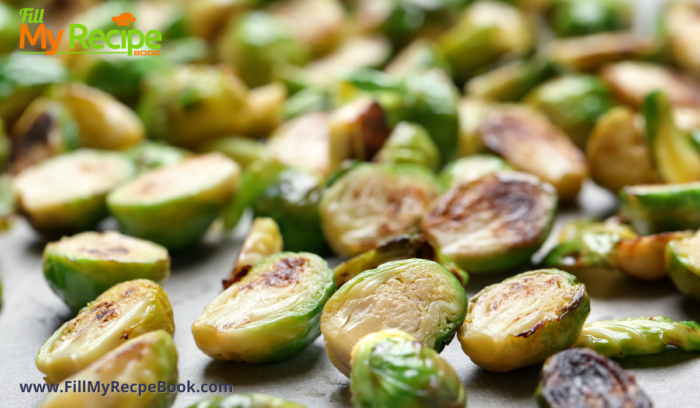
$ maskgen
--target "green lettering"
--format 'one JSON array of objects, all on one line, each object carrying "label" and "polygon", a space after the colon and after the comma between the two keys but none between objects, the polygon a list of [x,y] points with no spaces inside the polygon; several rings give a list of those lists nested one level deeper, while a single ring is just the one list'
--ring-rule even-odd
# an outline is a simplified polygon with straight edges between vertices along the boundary
[{"label": "green lettering", "polygon": [[[157,30],[150,30],[146,35],[146,46],[151,49],[160,49],[161,45],[156,43],[157,44],[153,44],[152,41],[156,42],[160,42],[162,39],[162,34]],[[150,37],[154,36],[154,38]]]},{"label": "green lettering", "polygon": [[[128,52],[129,56],[133,55],[132,50],[134,49],[138,49],[144,45],[144,36],[142,32],[137,30],[129,30],[127,35],[129,39]],[[134,43],[135,37],[138,38],[138,42]]]},{"label": "green lettering", "polygon": [[97,49],[103,49],[104,45],[101,43],[105,41],[105,36],[103,31],[101,30],[93,30],[89,35],[89,40],[90,48]]},{"label": "green lettering", "polygon": [[111,41],[112,37],[116,34],[120,34],[120,30],[110,30],[106,35],[106,45],[111,49],[118,49],[122,47],[118,44],[113,44]]},{"label": "green lettering", "polygon": [[[87,49],[88,47],[87,43],[84,38],[88,35],[88,31],[85,25],[79,24],[70,24],[69,37],[69,45],[70,49],[75,49],[75,41],[77,40],[83,48]],[[83,31],[78,35],[75,30],[79,28]]]}]

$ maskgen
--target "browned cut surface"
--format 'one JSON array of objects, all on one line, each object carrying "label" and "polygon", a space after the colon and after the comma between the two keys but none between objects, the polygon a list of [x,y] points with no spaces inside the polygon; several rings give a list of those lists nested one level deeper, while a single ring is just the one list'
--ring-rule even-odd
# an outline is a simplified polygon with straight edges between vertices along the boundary
[{"label": "browned cut surface", "polygon": [[303,268],[307,261],[303,258],[299,257],[291,257],[277,260],[271,271],[263,273],[253,281],[241,287],[240,290],[244,290],[251,289],[255,287],[283,287],[298,283],[300,279]]}]

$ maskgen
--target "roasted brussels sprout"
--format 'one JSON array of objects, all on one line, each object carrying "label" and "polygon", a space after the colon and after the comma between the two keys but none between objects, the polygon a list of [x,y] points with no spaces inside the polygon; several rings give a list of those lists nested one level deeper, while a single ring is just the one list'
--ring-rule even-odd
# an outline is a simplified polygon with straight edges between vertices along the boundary
[{"label": "roasted brussels sprout", "polygon": [[207,306],[202,314],[192,325],[192,333],[198,348],[211,357],[220,360],[246,361],[259,363],[283,360],[292,357],[305,349],[320,335],[319,323],[324,305],[336,288],[332,271],[323,259],[313,254],[283,252],[266,258],[250,270],[246,276],[232,285]]},{"label": "roasted brussels sprout", "polygon": [[622,0],[557,0],[550,12],[549,23],[554,32],[561,37],[575,37],[604,32],[625,30],[631,27],[632,15],[630,5]]},{"label": "roasted brussels sprout", "polygon": [[551,355],[569,347],[576,341],[590,311],[589,298],[585,288],[574,276],[556,269],[545,269],[519,274],[500,283],[488,286],[475,295],[469,302],[469,308],[464,325],[460,328],[458,337],[464,351],[473,362],[490,371],[504,372],[541,362]]},{"label": "roasted brussels sprout", "polygon": [[370,334],[362,338],[352,349],[351,367],[351,389],[353,406],[360,408],[380,408],[392,406],[411,408],[440,407],[462,408],[466,406],[466,392],[459,378],[451,366],[439,356],[437,352],[403,331],[390,329]]},{"label": "roasted brussels sprout", "polygon": [[383,242],[400,235],[417,231],[419,221],[428,207],[440,193],[439,183],[427,169],[413,165],[366,164],[358,165],[342,176],[324,192],[320,202],[320,212],[323,230],[326,238],[332,249],[339,255],[348,257],[360,254],[376,247]]},{"label": "roasted brussels sprout", "polygon": [[540,382],[535,394],[535,398],[540,408],[596,407],[611,406],[641,408],[652,408],[652,402],[646,394],[637,385],[634,377],[621,368],[618,364],[588,349],[577,348],[560,352],[548,358],[543,367]]},{"label": "roasted brussels sprout", "polygon": [[219,396],[211,397],[201,400],[195,404],[188,408],[306,408],[302,405],[275,397],[262,394],[251,394],[236,394],[225,396]]},{"label": "roasted brussels sprout", "polygon": [[283,247],[283,239],[277,224],[272,218],[259,217],[254,219],[252,226],[245,240],[241,246],[236,262],[232,271],[227,279],[223,281],[224,290],[226,289],[246,276],[250,270],[264,259],[282,251]]},{"label": "roasted brussels sprout", "polygon": [[626,274],[640,279],[649,280],[664,278],[669,276],[669,271],[665,261],[666,246],[673,241],[691,237],[693,232],[687,231],[680,231],[678,232],[668,232],[643,236],[632,239],[625,239],[621,241],[617,249],[617,267]]},{"label": "roasted brussels sprout", "polygon": [[504,107],[490,111],[480,123],[477,133],[485,147],[503,158],[516,169],[533,174],[555,187],[561,200],[569,200],[575,198],[581,187],[587,172],[585,158],[580,150],[558,129],[537,113],[528,109],[517,107]]},{"label": "roasted brussels sprout", "polygon": [[527,94],[540,83],[553,75],[553,70],[549,63],[539,60],[517,60],[505,64],[492,70],[471,79],[465,86],[465,93],[470,96],[490,100],[506,102],[519,100]]},{"label": "roasted brussels sprout", "polygon": [[424,127],[420,125],[408,122],[400,122],[394,129],[374,159],[377,163],[394,164],[413,164],[422,166],[433,171],[437,170],[440,163],[440,154],[437,147]]},{"label": "roasted brussels sprout", "polygon": [[422,230],[430,242],[461,267],[473,273],[483,273],[503,271],[528,261],[546,240],[554,221],[557,204],[557,194],[551,186],[541,182],[535,177],[522,173],[504,171],[490,174],[478,179],[461,183],[453,187],[435,202],[422,221]]},{"label": "roasted brussels sprout", "polygon": [[[161,330],[157,330],[125,342],[119,347],[106,354],[89,366],[75,375],[66,379],[66,383],[60,384],[58,389],[69,390],[64,393],[55,392],[49,393],[40,408],[95,408],[99,407],[132,408],[171,407],[176,397],[176,392],[170,390],[178,385],[178,355],[171,333]],[[104,386],[116,383],[134,385],[138,385],[138,392],[115,392],[111,390],[105,394],[101,392],[87,392],[76,389],[78,384],[88,384],[100,383]],[[161,386],[165,386],[165,392],[153,390]]]},{"label": "roasted brussels sprout", "polygon": [[330,141],[329,114],[321,112],[311,112],[298,117],[284,124],[274,132],[267,144],[271,155],[279,161],[284,164],[304,170],[317,175],[322,178],[328,177],[331,171],[330,166],[329,145]]},{"label": "roasted brussels sprout", "polygon": [[400,329],[411,335],[426,346],[440,352],[452,339],[457,328],[463,323],[467,308],[467,297],[459,281],[446,269],[433,261],[414,259],[387,262],[377,268],[363,272],[339,288],[324,307],[321,323],[321,328],[330,360],[341,373],[349,377],[351,369],[351,352],[356,343],[368,334],[385,329]]},{"label": "roasted brussels sprout", "polygon": [[64,237],[56,242],[49,243],[44,249],[44,275],[52,290],[74,311],[78,311],[105,291],[118,283],[135,279],[147,279],[160,282],[170,275],[170,258],[166,249],[150,242],[122,235],[116,232],[97,233],[93,232],[85,232],[71,237]]},{"label": "roasted brussels sprout", "polygon": [[508,164],[500,158],[495,156],[483,154],[480,154],[458,159],[452,162],[445,167],[440,175],[441,180],[446,187],[450,188],[461,183],[476,180],[488,174],[501,170],[513,170]]},{"label": "roasted brussels sprout", "polygon": [[438,45],[426,38],[421,38],[416,40],[404,48],[390,61],[385,69],[385,72],[395,78],[404,78],[409,74],[423,71],[432,68],[439,68],[448,73],[450,72],[450,67]]},{"label": "roasted brussels sprout", "polygon": [[700,228],[700,182],[669,185],[648,185],[628,186],[620,191],[620,213],[624,219],[629,219],[635,232],[641,235],[645,235],[667,231],[696,230]]},{"label": "roasted brussels sprout", "polygon": [[242,134],[249,135],[253,137],[266,137],[281,124],[280,116],[288,95],[286,87],[282,83],[274,82],[269,84],[252,89],[248,92],[245,106],[237,115],[236,121],[241,122],[236,124],[237,133]]},{"label": "roasted brussels sprout", "polygon": [[191,155],[190,151],[171,146],[163,142],[146,140],[125,152],[126,156],[130,158],[135,164],[140,173],[162,167],[173,165],[179,163]]},{"label": "roasted brussels sprout", "polygon": [[189,158],[177,164],[156,169],[142,174],[132,181],[113,190],[107,198],[107,205],[123,231],[128,235],[153,241],[170,249],[178,249],[194,243],[199,240],[235,193],[239,186],[240,170],[236,163],[220,153],[210,153]]},{"label": "roasted brussels sprout", "polygon": [[293,0],[286,2],[274,3],[270,9],[271,14],[286,27],[290,35],[300,44],[311,51],[315,55],[322,55],[333,50],[342,39],[344,31],[344,23],[345,11],[343,3],[339,0]]},{"label": "roasted brussels sprout", "polygon": [[19,38],[19,32],[18,28],[21,24],[18,11],[9,5],[4,3],[0,3],[0,55],[7,54],[16,49]]},{"label": "roasted brussels sprout", "polygon": [[594,182],[616,194],[625,186],[641,184],[653,184],[661,181],[652,163],[641,123],[640,117],[627,107],[615,107],[600,117],[590,136],[586,149],[586,157],[590,175]]},{"label": "roasted brussels sprout", "polygon": [[102,294],[96,299],[85,306],[75,318],[65,323],[44,343],[36,357],[37,368],[46,375],[46,382],[55,384],[80,371],[107,353],[129,340],[156,330],[164,330],[172,335],[175,331],[172,308],[167,295],[157,283],[147,280],[140,279],[117,284]]},{"label": "roasted brussels sprout", "polygon": [[[526,103],[544,112],[552,123],[564,131],[575,144],[581,148],[585,148],[588,139],[599,118],[607,112],[613,105],[610,93],[605,83],[595,76],[589,75],[569,75],[557,78],[543,84],[530,93],[525,99]],[[583,0],[573,0],[579,2]]]},{"label": "roasted brussels sprout", "polygon": [[628,32],[620,32],[618,33],[604,33],[564,39],[555,40],[549,45],[547,53],[550,61],[561,68],[577,71],[595,71],[607,64],[630,59],[638,59],[648,57],[658,50],[658,45],[653,38],[643,34]]},{"label": "roasted brussels sprout", "polygon": [[340,108],[331,116],[329,124],[330,128],[330,163],[332,169],[338,169],[345,160],[356,159],[366,161],[371,160],[381,148],[389,136],[390,130],[387,124],[385,111],[377,102],[367,98],[361,98]]},{"label": "roasted brussels sprout", "polygon": [[464,157],[482,153],[485,149],[483,142],[477,131],[482,121],[489,111],[497,106],[476,98],[467,97],[462,99],[458,105],[458,118],[459,124],[458,139],[458,157]]},{"label": "roasted brussels sprout", "polygon": [[682,0],[670,2],[663,18],[663,23],[668,36],[668,44],[674,60],[680,67],[697,78],[700,78],[700,57],[697,53],[697,50],[700,45],[699,41],[700,37],[700,6],[695,2]]},{"label": "roasted brussels sprout", "polygon": [[669,242],[666,249],[666,264],[670,277],[678,289],[683,293],[696,299],[700,300],[700,258],[698,258],[700,246],[700,236],[695,236]]},{"label": "roasted brussels sprout", "polygon": [[285,102],[280,112],[280,116],[285,120],[290,120],[299,116],[315,112],[326,112],[331,110],[336,106],[330,90],[324,88],[308,87],[297,92],[289,97]]},{"label": "roasted brussels sprout", "polygon": [[17,202],[18,209],[37,231],[53,234],[79,232],[93,228],[108,215],[105,204],[105,198],[108,192],[118,185],[134,176],[135,168],[131,161],[119,153],[105,152],[87,149],[83,149],[56,157],[24,170],[13,179],[12,190]]}]

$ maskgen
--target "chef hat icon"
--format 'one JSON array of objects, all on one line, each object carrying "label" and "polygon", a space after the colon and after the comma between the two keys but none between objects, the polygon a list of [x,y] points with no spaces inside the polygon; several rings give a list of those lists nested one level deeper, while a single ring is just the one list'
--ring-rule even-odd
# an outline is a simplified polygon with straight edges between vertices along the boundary
[{"label": "chef hat icon", "polygon": [[111,20],[116,23],[117,23],[118,26],[130,26],[130,23],[135,22],[136,18],[130,13],[122,13],[121,15],[113,17],[112,18]]}]

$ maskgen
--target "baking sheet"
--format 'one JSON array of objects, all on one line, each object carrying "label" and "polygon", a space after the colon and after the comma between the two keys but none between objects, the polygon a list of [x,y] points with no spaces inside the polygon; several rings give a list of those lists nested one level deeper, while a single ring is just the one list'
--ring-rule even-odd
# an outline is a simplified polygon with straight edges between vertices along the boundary
[{"label": "baking sheet", "polygon": [[[232,235],[211,232],[202,244],[173,257],[172,275],[164,285],[174,308],[176,327],[175,341],[178,349],[180,382],[233,384],[234,392],[260,392],[282,397],[312,407],[350,407],[349,380],[337,371],[328,360],[321,338],[301,354],[285,362],[259,365],[213,361],[197,349],[190,332],[190,325],[207,305],[221,290],[221,280],[230,270],[247,227],[242,224]],[[0,236],[0,268],[4,289],[4,304],[0,314],[0,407],[33,407],[39,405],[44,396],[39,394],[22,394],[18,384],[42,382],[43,375],[35,368],[34,358],[43,342],[65,321],[72,317],[68,308],[50,290],[43,277],[41,254],[45,243],[21,220],[10,233]],[[664,315],[679,320],[700,320],[700,304],[680,295],[670,281],[643,282],[612,273],[602,272],[578,276],[587,286],[591,299],[591,321],[645,315]],[[642,388],[648,393],[658,407],[700,407],[700,353],[685,353],[670,348],[660,355],[631,357],[620,360],[623,366],[634,374]],[[532,396],[537,384],[540,366],[533,366],[506,373],[490,373],[473,364],[455,341],[441,354],[455,369],[466,387],[469,407],[535,407]],[[588,183],[585,188],[579,205],[561,210],[557,230],[565,220],[584,215],[607,216],[615,211],[615,199],[609,194]],[[486,285],[500,281],[511,274],[498,274],[489,276],[473,276],[467,291],[470,297]],[[186,407],[207,395],[195,393],[180,393],[174,407]],[[102,227],[109,228],[115,225],[108,220]],[[332,266],[339,261],[331,259]]]}]

